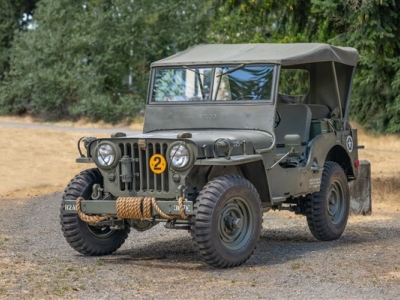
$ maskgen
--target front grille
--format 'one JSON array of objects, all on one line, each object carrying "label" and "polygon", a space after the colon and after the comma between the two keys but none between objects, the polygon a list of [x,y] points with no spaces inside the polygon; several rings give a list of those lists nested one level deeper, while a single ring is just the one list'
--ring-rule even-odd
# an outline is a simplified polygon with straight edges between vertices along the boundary
[{"label": "front grille", "polygon": [[[118,168],[119,187],[121,191],[150,194],[155,193],[169,193],[169,188],[168,174],[167,170],[160,174],[156,174],[152,172],[149,165],[149,161],[152,155],[157,154],[162,154],[166,159],[166,155],[168,144],[164,142],[147,141],[144,151],[139,146],[139,141],[118,143],[118,146],[121,152],[121,156],[122,158]],[[122,170],[128,168],[131,172],[125,176],[121,176]],[[126,164],[131,164],[127,166]]]}]

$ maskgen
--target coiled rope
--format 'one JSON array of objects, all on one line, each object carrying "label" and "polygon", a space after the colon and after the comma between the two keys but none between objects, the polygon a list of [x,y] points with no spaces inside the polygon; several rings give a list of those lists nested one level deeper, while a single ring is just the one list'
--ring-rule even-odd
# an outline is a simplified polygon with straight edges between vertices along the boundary
[{"label": "coiled rope", "polygon": [[98,223],[105,220],[110,218],[112,215],[113,214],[109,214],[102,216],[95,215],[91,216],[90,216],[86,214],[81,211],[81,201],[85,199],[83,197],[79,197],[76,201],[76,210],[79,217],[79,218],[85,222],[90,223]]},{"label": "coiled rope", "polygon": [[[158,206],[154,197],[119,197],[116,201],[116,209],[117,217],[123,219],[145,219],[152,218],[152,206],[161,217],[169,220],[181,218],[182,219],[186,219],[189,217],[185,214],[183,206],[183,202],[187,200],[186,198],[182,197],[178,198],[179,216],[165,214]],[[88,215],[81,211],[81,201],[84,200],[83,197],[79,197],[76,201],[76,208],[79,218],[88,223],[98,223],[107,219],[114,215],[109,214],[102,216],[92,215]]]}]

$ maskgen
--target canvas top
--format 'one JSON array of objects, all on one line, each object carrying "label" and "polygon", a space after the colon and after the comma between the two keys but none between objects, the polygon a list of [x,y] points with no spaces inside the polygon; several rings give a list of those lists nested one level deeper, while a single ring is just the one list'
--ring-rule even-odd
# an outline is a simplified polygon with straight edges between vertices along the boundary
[{"label": "canvas top", "polygon": [[356,66],[359,55],[356,49],[349,47],[340,47],[319,43],[303,43],[281,44],[259,43],[257,44],[207,44],[195,46],[169,57],[152,63],[151,67],[161,66],[184,65],[243,63],[265,63],[278,64],[284,66],[290,66],[310,63],[314,63],[332,61],[352,66]]}]

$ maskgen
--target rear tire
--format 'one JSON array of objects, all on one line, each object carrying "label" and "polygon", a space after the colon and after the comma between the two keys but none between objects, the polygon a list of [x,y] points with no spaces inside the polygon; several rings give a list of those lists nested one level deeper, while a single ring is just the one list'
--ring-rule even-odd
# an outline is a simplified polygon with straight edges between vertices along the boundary
[{"label": "rear tire", "polygon": [[347,223],[350,205],[350,195],[349,188],[346,176],[342,168],[336,162],[326,162],[324,166],[324,170],[322,175],[320,191],[313,194],[307,202],[306,215],[309,228],[314,237],[322,241],[329,241],[334,240],[340,237],[344,231]]},{"label": "rear tire", "polygon": [[198,250],[205,262],[212,266],[222,268],[226,268],[238,266],[244,263],[251,256],[255,249],[259,240],[262,224],[262,214],[260,197],[252,184],[247,180],[239,176],[225,175],[209,181],[196,199],[194,220],[191,230],[194,248]]},{"label": "rear tire", "polygon": [[98,169],[94,168],[83,171],[72,179],[65,190],[62,198],[60,218],[61,225],[64,236],[71,247],[80,253],[87,255],[94,256],[107,255],[112,253],[118,249],[125,241],[130,231],[129,227],[119,230],[114,230],[107,226],[92,226],[80,219],[77,214],[64,214],[64,206],[65,200],[75,200],[81,196],[86,200],[91,199],[92,188],[95,183],[99,184],[103,187],[103,179]]}]

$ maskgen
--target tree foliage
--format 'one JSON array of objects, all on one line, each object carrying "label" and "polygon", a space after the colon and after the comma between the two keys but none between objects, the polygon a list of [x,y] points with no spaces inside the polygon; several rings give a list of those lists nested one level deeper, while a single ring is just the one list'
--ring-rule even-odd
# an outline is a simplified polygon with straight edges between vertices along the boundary
[{"label": "tree foliage", "polygon": [[350,1],[348,7],[348,31],[333,38],[331,43],[349,45],[358,49],[361,55],[354,87],[352,111],[352,116],[369,129],[377,132],[400,133],[400,87],[399,83],[400,75],[400,42],[398,38],[400,31],[400,14],[395,0],[375,0],[373,1]]},{"label": "tree foliage", "polygon": [[11,61],[12,68],[3,84],[0,97],[1,109],[2,113],[22,113],[27,112],[46,119],[75,118],[86,116],[94,120],[104,120],[108,122],[117,122],[124,118],[132,117],[143,107],[147,86],[149,62],[174,53],[187,47],[192,44],[204,42],[200,32],[206,32],[199,27],[206,23],[196,11],[200,8],[194,1],[169,1],[162,3],[139,0],[132,1],[114,0],[69,1],[65,0],[52,1],[48,0],[40,0],[33,19],[34,28],[18,34],[15,39]]},{"label": "tree foliage", "polygon": [[15,32],[26,29],[28,21],[34,10],[36,2],[39,0],[2,0],[0,3],[0,80],[2,80],[4,76],[8,71],[10,66],[9,60],[12,49],[12,43],[14,36]]},{"label": "tree foliage", "polygon": [[400,33],[400,14],[396,0],[374,0],[368,1],[358,0],[330,1],[320,0],[291,0],[285,1],[263,0],[219,0],[217,13],[222,20],[215,25],[213,37],[215,41],[232,42],[325,42],[340,46],[348,46],[355,47],[360,52],[360,60],[356,74],[352,96],[351,117],[369,129],[376,132],[400,133],[400,66],[400,41],[398,37]]},{"label": "tree foliage", "polygon": [[[374,131],[400,133],[400,97],[400,47],[399,43],[400,15],[395,0],[342,0],[289,0],[285,1],[269,0],[167,0],[161,1],[127,0],[55,0],[18,1],[4,0],[0,5],[0,113],[29,113],[51,119],[89,117],[94,120],[102,119],[111,122],[133,116],[143,107],[147,90],[149,63],[175,53],[195,44],[206,43],[293,42],[327,42],[335,45],[356,47],[360,53],[360,60],[353,90],[351,113],[352,118]],[[23,18],[24,14],[33,15],[33,19]]]}]

